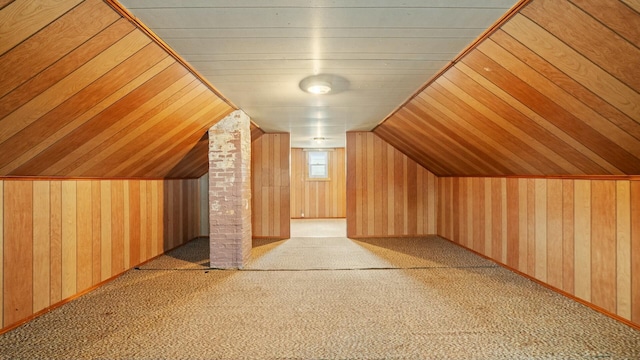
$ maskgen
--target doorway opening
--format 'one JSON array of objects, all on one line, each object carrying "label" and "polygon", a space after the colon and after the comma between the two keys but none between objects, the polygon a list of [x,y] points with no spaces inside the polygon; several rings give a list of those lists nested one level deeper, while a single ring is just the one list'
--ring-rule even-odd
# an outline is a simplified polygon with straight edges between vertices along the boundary
[{"label": "doorway opening", "polygon": [[291,219],[291,230],[290,234],[291,238],[306,237],[346,237],[346,218],[318,219],[312,219],[308,218],[304,219],[298,218],[300,219]]},{"label": "doorway opening", "polygon": [[291,220],[291,237],[346,237],[346,153],[345,148],[325,148],[319,149],[291,148],[290,214]]}]

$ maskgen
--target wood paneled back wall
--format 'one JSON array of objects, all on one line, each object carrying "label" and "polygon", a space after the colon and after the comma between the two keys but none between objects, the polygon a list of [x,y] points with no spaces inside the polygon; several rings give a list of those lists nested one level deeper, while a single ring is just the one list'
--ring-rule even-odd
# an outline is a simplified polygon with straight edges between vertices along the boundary
[{"label": "wood paneled back wall", "polygon": [[436,176],[371,132],[348,132],[347,140],[347,237],[356,237],[405,236],[436,234],[436,215],[437,197],[436,190],[438,181]]},{"label": "wood paneled back wall", "polygon": [[503,264],[595,306],[611,314],[640,326],[640,272],[640,180],[595,180],[512,178],[485,178],[447,177],[439,179],[438,234]]},{"label": "wood paneled back wall", "polygon": [[77,295],[127,270],[191,239],[198,236],[198,180],[0,180],[0,288],[1,328],[5,329],[23,321],[45,309]]},{"label": "wood paneled back wall", "polygon": [[290,137],[288,133],[267,133],[252,141],[251,179],[252,185],[252,236],[257,237],[285,239],[290,237],[290,169],[289,165],[290,143]]},{"label": "wood paneled back wall", "polygon": [[291,218],[302,218],[301,213],[306,218],[346,218],[346,177],[345,148],[329,149],[329,180],[307,181],[308,168],[306,150],[299,148],[291,148]]}]

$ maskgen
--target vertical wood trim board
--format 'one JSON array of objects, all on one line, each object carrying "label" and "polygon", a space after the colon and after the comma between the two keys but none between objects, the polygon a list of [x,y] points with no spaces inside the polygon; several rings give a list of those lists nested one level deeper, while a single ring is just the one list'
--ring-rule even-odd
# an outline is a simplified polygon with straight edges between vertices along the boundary
[{"label": "vertical wood trim board", "polygon": [[0,328],[4,328],[4,182],[0,179]]},{"label": "vertical wood trim board", "polygon": [[640,324],[640,181],[632,181],[630,190],[631,220],[631,297],[631,319],[633,323]]},{"label": "vertical wood trim board", "polygon": [[[640,181],[635,180],[541,179],[506,179],[506,191],[502,190],[502,180],[494,178],[439,178],[439,202],[447,202],[458,208],[467,208],[470,214],[448,215],[448,206],[443,204],[438,207],[438,219],[447,219],[438,229],[438,234],[518,271],[525,273],[544,283],[587,302],[606,312],[640,326],[640,275],[640,239]],[[508,209],[505,222],[496,222],[494,216],[480,216],[485,212],[481,205],[487,203],[484,197],[490,193],[492,197],[491,203],[502,202]],[[508,234],[505,245],[506,258],[495,251],[496,231],[479,231],[490,224],[504,227],[500,232]],[[465,234],[475,232],[474,241],[465,240]],[[451,233],[448,222],[453,222],[458,231]],[[478,190],[484,187],[491,187],[491,192]],[[467,187],[470,182],[474,185],[470,192]]]},{"label": "vertical wood trim board", "polygon": [[[199,224],[197,179],[189,180],[170,180],[174,186],[163,186],[163,180],[127,180],[127,187],[124,180],[0,180],[0,310],[0,326],[4,329],[21,322],[39,312],[57,304],[150,259],[166,250],[156,244],[168,235],[164,233],[162,219],[157,216],[165,212],[164,203],[158,200],[164,191],[172,191],[169,197],[178,196],[180,205],[165,211],[172,220],[181,219],[184,230],[178,229],[179,238],[172,238],[172,246],[178,246],[197,236]],[[129,238],[129,246],[125,248],[125,236]],[[171,226],[178,226],[181,221],[173,221]],[[125,264],[125,253],[128,253],[129,263]],[[174,229],[168,227],[167,233],[174,234]],[[123,233],[126,225],[129,234]]]},{"label": "vertical wood trim board", "polygon": [[49,306],[50,304],[50,282],[51,258],[50,253],[51,249],[50,242],[51,232],[50,185],[50,181],[39,181],[33,183],[33,272],[34,276],[33,291],[33,311],[37,312]]},{"label": "vertical wood trim board", "polygon": [[4,181],[4,219],[4,243],[3,300],[4,324],[10,324],[17,322],[33,313],[33,239],[32,210],[33,184],[29,182]]},{"label": "vertical wood trim board", "polygon": [[[407,236],[433,234],[437,232],[436,225],[448,233],[453,231],[453,223],[449,221],[453,207],[448,206],[445,215],[442,211],[440,220],[447,218],[447,224],[440,224],[436,219],[436,207],[438,203],[436,199],[437,181],[434,175],[371,132],[349,132],[347,136],[347,190],[347,236],[354,237]],[[442,184],[452,187],[452,182],[446,180]],[[378,225],[378,219],[383,220]],[[379,191],[382,195],[376,196]]]}]

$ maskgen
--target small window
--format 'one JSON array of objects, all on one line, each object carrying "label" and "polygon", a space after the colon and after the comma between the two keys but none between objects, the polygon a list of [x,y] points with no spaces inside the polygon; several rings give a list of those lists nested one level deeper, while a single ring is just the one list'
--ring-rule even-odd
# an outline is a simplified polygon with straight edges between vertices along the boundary
[{"label": "small window", "polygon": [[308,167],[308,178],[314,180],[323,180],[328,179],[328,152],[324,151],[307,151]]}]

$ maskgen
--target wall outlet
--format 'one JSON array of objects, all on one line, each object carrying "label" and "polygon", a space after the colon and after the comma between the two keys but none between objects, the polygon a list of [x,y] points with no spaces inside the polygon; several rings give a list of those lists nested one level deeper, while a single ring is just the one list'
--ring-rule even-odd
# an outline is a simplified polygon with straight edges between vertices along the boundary
[{"label": "wall outlet", "polygon": [[301,217],[304,218],[304,212],[301,212]]}]

